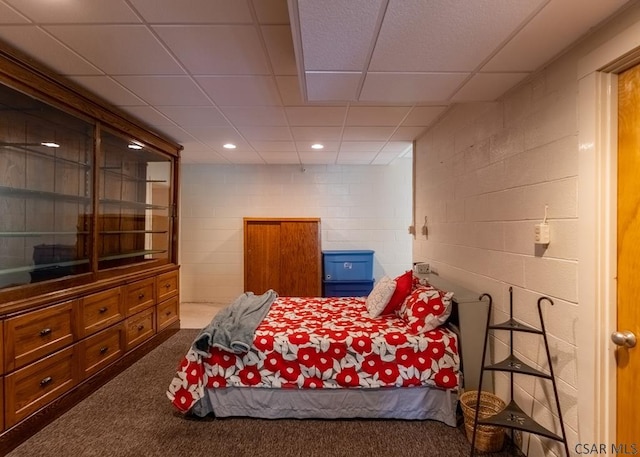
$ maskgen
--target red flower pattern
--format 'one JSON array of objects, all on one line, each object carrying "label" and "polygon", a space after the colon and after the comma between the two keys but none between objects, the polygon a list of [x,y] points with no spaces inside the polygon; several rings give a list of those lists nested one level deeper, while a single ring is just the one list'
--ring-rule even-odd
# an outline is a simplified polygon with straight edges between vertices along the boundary
[{"label": "red flower pattern", "polygon": [[205,358],[190,350],[178,367],[178,372],[167,392],[177,410],[186,412],[201,398],[204,388],[252,386],[290,388],[382,387],[430,385],[448,389],[457,388],[459,359],[456,335],[445,327],[439,327],[419,335],[410,331],[407,323],[396,314],[372,319],[367,313],[364,298],[315,298],[279,297],[272,305],[269,313],[257,329],[253,346],[247,354],[232,354],[213,347]]}]

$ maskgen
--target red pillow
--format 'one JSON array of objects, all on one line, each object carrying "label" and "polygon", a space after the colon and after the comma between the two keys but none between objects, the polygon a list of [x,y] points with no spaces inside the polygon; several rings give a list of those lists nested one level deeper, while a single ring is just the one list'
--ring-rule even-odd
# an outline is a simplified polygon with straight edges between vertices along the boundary
[{"label": "red pillow", "polygon": [[406,322],[411,332],[418,334],[427,332],[445,323],[451,312],[451,305],[453,292],[445,292],[430,286],[423,286],[415,289],[409,296],[400,309],[399,314]]},{"label": "red pillow", "polygon": [[393,314],[397,312],[406,298],[410,293],[412,289],[413,279],[413,272],[410,270],[405,273],[395,278],[396,288],[388,303],[382,312],[381,315]]}]

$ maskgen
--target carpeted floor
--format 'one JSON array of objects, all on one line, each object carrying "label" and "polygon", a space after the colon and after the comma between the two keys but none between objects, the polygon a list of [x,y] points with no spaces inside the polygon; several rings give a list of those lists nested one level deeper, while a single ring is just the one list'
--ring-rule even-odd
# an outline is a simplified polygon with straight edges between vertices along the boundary
[{"label": "carpeted floor", "polygon": [[[10,457],[61,456],[134,456],[138,457],[155,456],[231,456],[235,457],[269,455],[288,457],[300,456],[309,457],[371,457],[380,456],[425,457],[452,457],[469,455],[470,447],[461,429],[452,428],[440,423],[431,421],[369,420],[268,420],[244,418],[208,419],[188,419],[174,411],[165,395],[165,391],[174,374],[177,364],[196,335],[197,330],[180,330],[179,332],[110,382],[10,453]],[[508,448],[497,454],[483,454],[494,456],[514,455],[515,450]]]}]

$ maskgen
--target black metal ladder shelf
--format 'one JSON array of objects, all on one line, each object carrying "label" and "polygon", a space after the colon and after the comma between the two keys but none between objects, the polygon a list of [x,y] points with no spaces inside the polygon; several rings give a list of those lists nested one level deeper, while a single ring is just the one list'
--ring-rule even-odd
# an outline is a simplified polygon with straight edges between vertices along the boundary
[{"label": "black metal ladder shelf", "polygon": [[[488,298],[489,303],[484,341],[484,345],[479,382],[479,386],[482,386],[484,371],[506,372],[510,375],[510,401],[501,412],[485,418],[479,419],[480,396],[478,392],[475,408],[475,413],[470,456],[474,457],[477,425],[485,425],[496,426],[531,433],[555,440],[563,443],[567,457],[569,456],[569,452],[552,363],[542,313],[542,302],[546,301],[553,305],[553,301],[545,296],[538,298],[537,305],[540,324],[540,330],[515,320],[513,316],[513,287],[509,288],[510,299],[509,320],[498,324],[491,324],[492,306],[492,297],[488,294],[481,295],[480,300]],[[514,399],[514,374],[532,376],[551,381],[555,399],[555,404],[561,431],[561,435],[552,432],[539,424],[522,410]],[[518,332],[523,332],[542,336],[548,364],[548,373],[537,369],[520,360],[514,353],[513,335]],[[509,331],[509,355],[503,360],[492,364],[486,365],[486,354],[489,334],[494,331]]]}]

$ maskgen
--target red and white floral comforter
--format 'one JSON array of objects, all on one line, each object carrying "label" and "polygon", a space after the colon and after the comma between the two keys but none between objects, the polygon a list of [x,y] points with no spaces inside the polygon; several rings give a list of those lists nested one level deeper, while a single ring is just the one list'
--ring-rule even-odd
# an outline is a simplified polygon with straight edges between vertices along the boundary
[{"label": "red and white floral comforter", "polygon": [[253,344],[248,353],[237,355],[212,347],[205,358],[191,348],[182,360],[167,392],[169,398],[178,410],[186,412],[205,395],[206,388],[243,387],[288,388],[374,388],[390,387],[435,386],[445,389],[455,389],[459,384],[459,355],[456,335],[446,327],[440,327],[421,335],[409,333],[404,320],[396,316],[370,317],[366,310],[365,299],[360,297],[322,298],[278,297],[257,329]]}]

